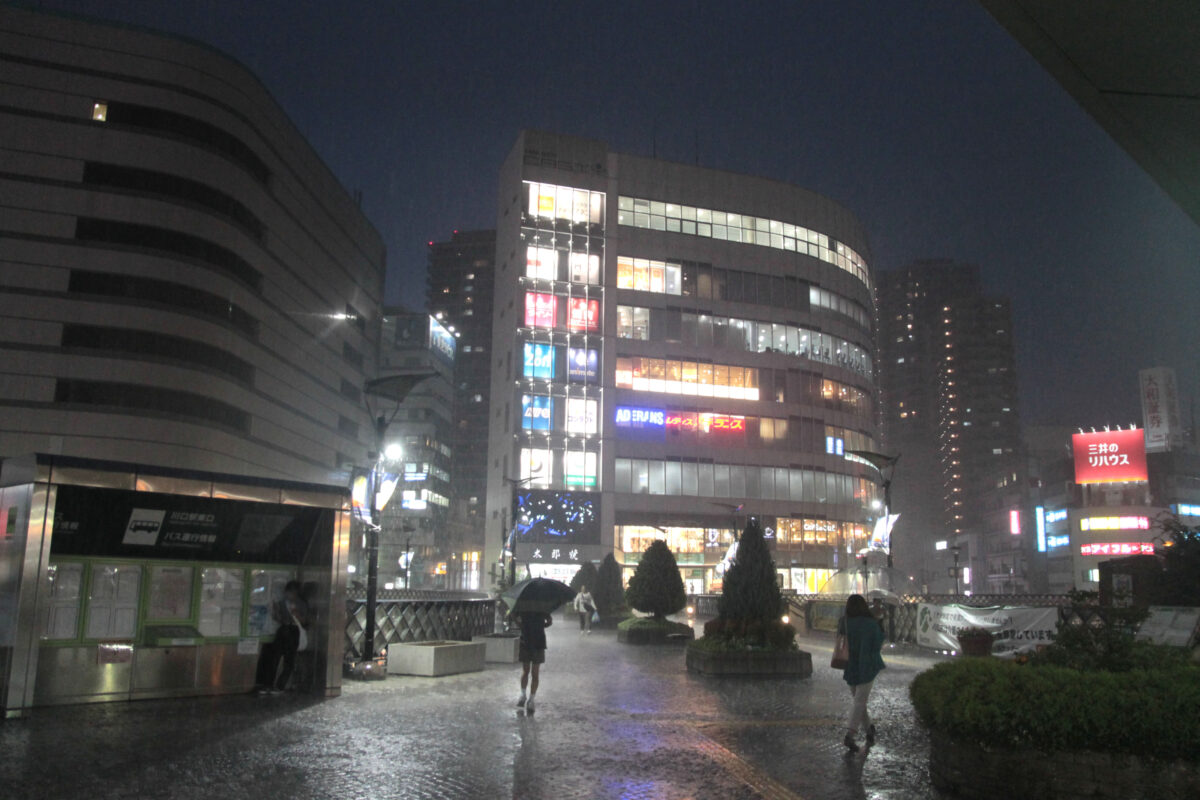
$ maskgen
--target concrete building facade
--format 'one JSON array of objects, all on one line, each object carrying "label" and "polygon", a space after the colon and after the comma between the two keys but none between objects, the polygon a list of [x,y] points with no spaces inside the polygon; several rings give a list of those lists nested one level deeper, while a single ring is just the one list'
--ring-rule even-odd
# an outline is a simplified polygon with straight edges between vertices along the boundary
[{"label": "concrete building facade", "polygon": [[735,535],[753,515],[764,525],[785,587],[812,591],[865,547],[880,493],[866,466],[845,459],[845,450],[875,450],[872,275],[865,232],[854,215],[823,196],[780,182],[613,152],[597,141],[526,130],[501,169],[496,244],[487,514],[489,563],[515,557],[516,572],[567,578],[586,560],[598,561],[610,552],[629,574],[652,539],[664,539],[675,554],[689,592],[715,591]]},{"label": "concrete building facade", "polygon": [[375,366],[385,255],[379,235],[259,81],[239,63],[202,44],[172,36],[6,7],[0,11],[0,49],[4,57],[5,108],[0,112],[0,197],[0,458],[33,452],[344,485],[349,465],[363,463],[373,437],[361,394]]}]

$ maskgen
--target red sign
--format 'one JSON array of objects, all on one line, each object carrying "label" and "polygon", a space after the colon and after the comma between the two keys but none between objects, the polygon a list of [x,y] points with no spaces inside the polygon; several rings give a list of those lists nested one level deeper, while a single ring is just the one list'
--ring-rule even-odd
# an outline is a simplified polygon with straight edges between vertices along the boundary
[{"label": "red sign", "polygon": [[1139,429],[1088,433],[1073,434],[1073,445],[1075,469],[1075,482],[1079,484],[1146,481],[1148,477],[1146,463],[1144,430]]},{"label": "red sign", "polygon": [[551,294],[527,292],[525,298],[525,326],[552,328],[555,326],[557,307],[557,297]]},{"label": "red sign", "polygon": [[721,433],[726,432],[745,432],[745,418],[740,416],[734,416],[718,414],[705,414],[700,415],[701,429],[705,432]]},{"label": "red sign", "polygon": [[1138,555],[1153,555],[1155,551],[1153,543],[1143,542],[1119,542],[1117,543],[1103,543],[1085,544],[1081,546],[1081,556],[1115,556]]},{"label": "red sign", "polygon": [[599,301],[582,298],[570,298],[568,308],[568,329],[572,331],[599,331]]}]

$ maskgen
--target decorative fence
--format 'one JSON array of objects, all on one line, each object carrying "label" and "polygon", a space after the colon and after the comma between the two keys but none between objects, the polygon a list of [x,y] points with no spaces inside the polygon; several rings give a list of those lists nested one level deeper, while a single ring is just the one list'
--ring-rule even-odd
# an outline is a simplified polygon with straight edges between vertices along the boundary
[{"label": "decorative fence", "polygon": [[[939,594],[903,597],[899,606],[887,606],[889,614],[886,624],[889,639],[898,642],[915,642],[918,607],[920,603],[943,605],[953,604],[979,608],[999,606],[1058,607],[1060,625],[1084,625],[1101,630],[1110,624],[1110,609],[1105,607],[1073,605],[1070,596],[1059,594],[989,594],[969,595]],[[784,597],[794,625],[798,630],[833,632],[846,596],[784,593]],[[720,594],[690,595],[688,601],[698,617],[716,616]]]},{"label": "decorative fence", "polygon": [[[454,592],[422,590],[391,590],[378,592],[375,610],[375,647],[379,648],[386,644],[446,640],[470,640],[473,636],[491,633],[495,630],[496,601],[480,593]],[[367,617],[366,598],[362,596],[347,597],[347,612],[345,634],[345,660],[356,660],[363,657],[363,638]]]}]

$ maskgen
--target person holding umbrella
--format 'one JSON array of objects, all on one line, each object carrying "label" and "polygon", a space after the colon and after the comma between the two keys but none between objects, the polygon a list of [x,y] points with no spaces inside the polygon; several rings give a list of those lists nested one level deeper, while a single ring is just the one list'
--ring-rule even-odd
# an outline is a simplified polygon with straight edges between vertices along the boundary
[{"label": "person holding umbrella", "polygon": [[535,712],[535,696],[538,689],[540,666],[545,660],[545,651],[547,647],[545,630],[552,624],[551,612],[575,597],[575,592],[562,582],[538,576],[518,583],[501,594],[501,600],[510,609],[510,613],[520,630],[519,659],[522,663],[521,692],[517,705],[524,708],[527,715]]},{"label": "person holding umbrella", "polygon": [[[537,611],[525,611],[515,615],[520,628],[519,659],[522,665],[522,672],[520,680],[521,693],[516,706],[525,708],[525,714],[533,714],[535,710],[535,698],[539,684],[540,665],[544,663],[547,646],[545,629],[552,625],[552,618],[550,614]],[[528,686],[528,696],[526,692]]]}]

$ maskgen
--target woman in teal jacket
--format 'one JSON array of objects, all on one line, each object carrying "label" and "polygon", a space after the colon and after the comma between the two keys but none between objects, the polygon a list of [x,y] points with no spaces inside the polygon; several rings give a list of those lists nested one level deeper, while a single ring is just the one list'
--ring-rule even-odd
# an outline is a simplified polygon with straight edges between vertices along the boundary
[{"label": "woman in teal jacket", "polygon": [[860,726],[865,726],[867,746],[875,742],[876,729],[867,712],[867,701],[876,676],[885,666],[881,654],[884,637],[883,631],[862,595],[854,594],[847,599],[845,614],[839,624],[839,633],[845,633],[848,643],[849,659],[842,676],[849,686],[853,698],[848,727],[844,743],[850,752],[855,752],[859,749],[855,739]]}]

